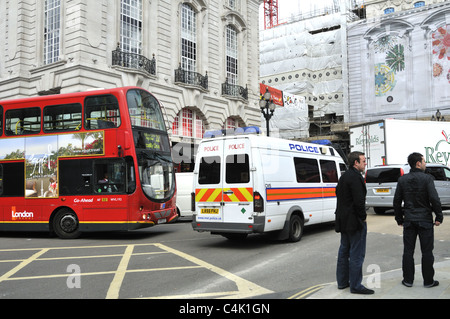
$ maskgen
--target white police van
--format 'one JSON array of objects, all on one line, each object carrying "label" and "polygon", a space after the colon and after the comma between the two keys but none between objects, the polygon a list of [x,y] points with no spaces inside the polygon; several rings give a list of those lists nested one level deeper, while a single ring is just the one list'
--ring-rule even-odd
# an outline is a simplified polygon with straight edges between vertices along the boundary
[{"label": "white police van", "polygon": [[222,131],[208,132],[198,147],[194,172],[194,192],[192,193],[193,229],[200,232],[208,231],[214,234],[220,234],[230,239],[245,238],[248,234],[257,233],[277,232],[278,239],[300,240],[305,225],[334,221],[336,202],[335,189],[339,178],[347,166],[333,147],[267,137],[255,134],[248,134],[249,132],[260,133],[258,128],[237,129],[234,135]]}]

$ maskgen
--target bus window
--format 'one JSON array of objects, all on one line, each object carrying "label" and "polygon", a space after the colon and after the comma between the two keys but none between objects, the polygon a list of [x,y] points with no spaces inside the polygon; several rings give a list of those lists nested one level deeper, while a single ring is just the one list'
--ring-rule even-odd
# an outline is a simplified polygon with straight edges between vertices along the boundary
[{"label": "bus window", "polygon": [[125,158],[126,164],[126,191],[129,195],[130,194],[134,193],[136,189],[136,181],[135,170],[134,161],[132,157],[131,156]]},{"label": "bus window", "polygon": [[0,197],[3,193],[3,167],[4,166],[0,165]]},{"label": "bus window", "polygon": [[161,152],[170,152],[170,144],[168,136],[159,133],[147,132],[141,129],[133,129],[133,136],[136,149],[142,149]]},{"label": "bus window", "polygon": [[61,105],[45,106],[43,114],[44,120],[44,124],[43,126],[44,132],[71,131],[77,131],[81,129],[82,123],[82,108],[81,104],[64,104],[66,105]]},{"label": "bus window", "polygon": [[316,159],[300,158],[294,158],[294,162],[295,166],[297,182],[300,183],[320,183],[320,176],[318,164]]},{"label": "bus window", "polygon": [[68,160],[64,159],[59,161],[59,192],[60,196],[81,195],[88,195],[93,194],[92,173],[92,159],[84,159]]},{"label": "bus window", "polygon": [[5,163],[0,165],[1,175],[0,180],[1,178],[2,191],[0,192],[0,196],[5,197],[23,197],[24,195],[25,187],[24,183],[25,179],[24,166],[24,162],[20,163]]},{"label": "bus window", "polygon": [[130,117],[132,126],[136,126],[155,129],[165,131],[165,126],[164,121],[159,103],[154,96],[147,92],[142,90],[132,89],[127,92],[127,99]]},{"label": "bus window", "polygon": [[250,180],[250,171],[249,158],[248,154],[238,154],[232,155],[227,156],[226,163],[226,183],[231,184],[248,183]]},{"label": "bus window", "polygon": [[40,108],[31,108],[15,109],[6,111],[5,116],[5,132],[7,136],[23,135],[36,134],[40,133],[41,129],[41,113]]},{"label": "bus window", "polygon": [[198,182],[203,185],[206,184],[220,184],[220,156],[211,156],[209,157],[203,157],[200,164]]},{"label": "bus window", "polygon": [[85,128],[89,130],[103,129],[119,127],[121,123],[120,116],[119,105],[117,100],[114,96],[110,95],[102,95],[100,96],[87,97],[85,100]]},{"label": "bus window", "polygon": [[3,109],[1,105],[0,107],[0,136],[2,136],[3,132]]},{"label": "bus window", "polygon": [[112,159],[110,160],[96,160],[94,166],[94,177],[95,185],[94,189],[96,193],[125,193],[125,181],[126,175],[125,164],[122,159]]},{"label": "bus window", "polygon": [[333,183],[337,183],[338,182],[338,178],[336,162],[335,161],[325,160],[320,160],[321,171],[322,177],[323,182]]}]

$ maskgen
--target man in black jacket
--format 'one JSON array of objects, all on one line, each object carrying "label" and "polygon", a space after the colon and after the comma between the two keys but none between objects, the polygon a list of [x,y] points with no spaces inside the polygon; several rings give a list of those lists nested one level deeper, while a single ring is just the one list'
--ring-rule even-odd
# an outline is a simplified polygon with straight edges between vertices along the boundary
[{"label": "man in black jacket", "polygon": [[343,289],[350,286],[351,293],[364,294],[374,294],[373,290],[367,288],[362,285],[362,268],[365,257],[367,232],[365,200],[367,191],[362,174],[365,170],[366,164],[366,159],[364,153],[358,152],[351,152],[348,158],[350,166],[349,170],[343,174],[339,180],[336,190],[337,201],[335,231],[341,233],[341,238],[340,247],[338,253],[337,268],[336,273],[338,288]]},{"label": "man in black jacket", "polygon": [[[434,242],[434,232],[433,225],[438,226],[443,222],[443,216],[441,203],[434,184],[434,180],[431,175],[425,174],[426,164],[423,156],[419,153],[411,153],[408,158],[408,162],[411,168],[410,173],[399,178],[393,202],[394,206],[395,218],[399,226],[403,226],[403,234],[404,248],[402,261],[403,277],[402,284],[408,287],[412,287],[414,279],[414,253],[417,236],[419,236],[422,254],[422,273],[424,284],[427,288],[436,286],[440,283],[434,280],[434,258],[433,254]],[[433,223],[433,210],[436,215],[435,221]],[[402,202],[405,204],[402,210]]]}]

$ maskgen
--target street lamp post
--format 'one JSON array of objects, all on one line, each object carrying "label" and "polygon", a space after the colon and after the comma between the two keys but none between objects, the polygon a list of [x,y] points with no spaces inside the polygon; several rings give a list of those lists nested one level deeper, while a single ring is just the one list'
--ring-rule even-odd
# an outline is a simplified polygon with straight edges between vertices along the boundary
[{"label": "street lamp post", "polygon": [[269,138],[269,122],[272,117],[274,113],[275,108],[275,104],[274,104],[270,93],[268,88],[266,88],[266,92],[265,93],[261,98],[259,104],[261,109],[261,113],[262,113],[266,121],[267,135]]}]

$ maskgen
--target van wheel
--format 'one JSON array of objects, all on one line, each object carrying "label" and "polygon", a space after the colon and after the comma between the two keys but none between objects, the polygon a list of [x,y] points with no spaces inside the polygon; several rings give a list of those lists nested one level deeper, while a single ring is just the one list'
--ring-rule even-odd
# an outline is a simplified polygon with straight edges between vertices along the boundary
[{"label": "van wheel", "polygon": [[58,211],[55,216],[52,223],[53,229],[57,236],[63,239],[74,239],[79,237],[81,233],[79,230],[79,222],[76,214],[71,209],[65,208]]},{"label": "van wheel", "polygon": [[296,242],[300,240],[303,234],[303,230],[304,226],[303,220],[297,215],[293,215],[290,220],[289,227],[289,235],[288,240],[291,242]]}]

